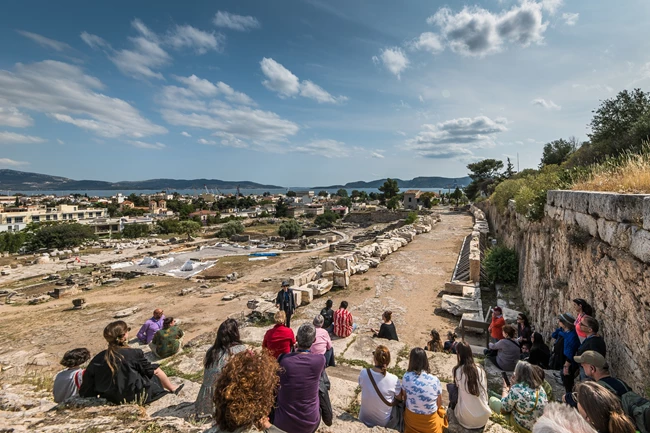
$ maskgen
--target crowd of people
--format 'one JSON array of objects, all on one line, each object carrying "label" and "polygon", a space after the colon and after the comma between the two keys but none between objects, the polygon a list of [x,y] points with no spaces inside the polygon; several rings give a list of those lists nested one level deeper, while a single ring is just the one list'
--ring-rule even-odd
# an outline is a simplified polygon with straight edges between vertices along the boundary
[{"label": "crowd of people", "polygon": [[[424,348],[415,347],[410,351],[407,370],[401,379],[390,372],[391,354],[387,345],[378,344],[372,355],[373,366],[360,371],[358,379],[361,399],[358,419],[369,427],[382,426],[409,433],[442,433],[451,415],[465,429],[483,429],[493,413],[502,414],[513,429],[521,433],[536,432],[624,433],[647,432],[646,425],[650,426],[650,402],[635,394],[628,384],[611,376],[606,358],[606,345],[591,306],[583,299],[574,299],[576,317],[569,313],[559,314],[553,351],[547,346],[541,333],[534,331],[527,316],[520,312],[514,325],[507,324],[501,308],[495,306],[489,328],[491,342],[485,352],[487,360],[502,370],[503,385],[501,395],[489,391],[487,373],[477,361],[470,345],[450,331],[443,342],[438,331],[432,330]],[[295,307],[290,287],[284,281],[276,299],[278,310],[274,317],[275,325],[264,334],[261,352],[248,349],[241,341],[238,322],[230,318],[220,324],[214,343],[205,353],[203,381],[195,403],[196,417],[214,419],[213,433],[229,432],[314,433],[321,422],[332,425],[333,413],[329,395],[330,384],[326,369],[336,365],[332,339],[349,337],[357,327],[345,301],[334,311],[331,299],[312,321],[301,325],[295,335],[289,325]],[[94,357],[84,347],[65,352],[61,364],[66,368],[56,376],[53,389],[55,402],[61,402],[73,396],[106,398],[111,403],[150,403],[169,393],[179,393],[184,385],[175,386],[157,364],[148,360],[142,350],[128,346],[130,328],[123,320],[107,324],[103,334],[108,346]],[[153,354],[161,359],[180,351],[183,334],[172,317],[167,317],[157,308],[137,333],[139,344],[150,346]],[[427,351],[456,354],[456,365],[451,372],[452,383],[447,384],[449,408],[443,406],[443,384],[430,370]],[[384,311],[380,328],[370,330],[376,339],[399,340],[391,311]],[[565,389],[564,395],[554,396],[545,374],[546,369],[556,369]]]}]

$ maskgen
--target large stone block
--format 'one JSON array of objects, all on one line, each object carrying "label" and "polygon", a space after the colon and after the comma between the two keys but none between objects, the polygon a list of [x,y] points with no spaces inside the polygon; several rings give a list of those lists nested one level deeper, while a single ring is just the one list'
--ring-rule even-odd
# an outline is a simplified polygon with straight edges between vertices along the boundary
[{"label": "large stone block", "polygon": [[391,356],[391,362],[389,367],[395,366],[400,351],[406,347],[406,344],[402,342],[376,338],[373,338],[368,335],[358,335],[356,339],[348,347],[342,355],[346,360],[354,360],[365,361],[372,365],[374,364],[373,353],[377,346],[382,345],[386,346],[390,350]]},{"label": "large stone block", "polygon": [[598,234],[603,241],[615,247],[627,250],[630,246],[632,239],[632,233],[636,232],[637,228],[631,224],[621,223],[605,220],[603,217],[597,220],[598,230]]},{"label": "large stone block", "polygon": [[445,291],[451,294],[458,295],[462,295],[463,293],[463,289],[466,285],[462,282],[458,281],[451,281],[453,282],[449,282],[445,283]]},{"label": "large stone block", "polygon": [[637,258],[645,263],[650,263],[650,232],[645,230],[636,230],[632,236],[632,240],[630,246],[630,252]]},{"label": "large stone block", "polygon": [[333,286],[333,282],[327,280],[321,279],[308,284],[308,288],[309,286],[313,291],[314,297],[318,297],[322,296],[331,290]]},{"label": "large stone block", "polygon": [[[314,290],[310,287],[306,285],[301,286],[297,287],[292,287],[292,290],[301,292],[301,298],[302,304],[302,305],[306,305],[312,302],[314,297]],[[301,304],[297,304],[297,305],[301,305]]]},{"label": "large stone block", "polygon": [[441,308],[450,313],[456,316],[461,316],[465,313],[476,313],[482,310],[482,304],[480,299],[469,299],[461,296],[443,295],[442,299]]},{"label": "large stone block", "polygon": [[590,192],[572,191],[567,193],[567,203],[564,204],[570,209],[576,212],[585,214],[589,213],[589,202]]},{"label": "large stone block", "polygon": [[604,218],[611,221],[616,221],[626,223],[633,223],[638,224],[643,221],[644,213],[644,200],[647,195],[623,194],[607,193],[591,192],[589,195],[589,213],[593,216]]},{"label": "large stone block", "polygon": [[596,218],[592,217],[592,216],[585,213],[578,212],[576,211],[575,215],[575,219],[578,226],[584,230],[590,233],[591,236],[594,237],[598,236],[598,227]]},{"label": "large stone block", "polygon": [[334,274],[333,278],[333,282],[334,286],[346,288],[349,286],[349,281],[350,273],[347,271],[335,271]]},{"label": "large stone block", "polygon": [[335,260],[327,259],[329,260],[324,260],[321,264],[323,273],[328,272],[339,270],[340,270]]},{"label": "large stone block", "polygon": [[467,285],[462,287],[462,296],[466,298],[474,299],[478,299],[480,296],[481,292],[479,287]]}]

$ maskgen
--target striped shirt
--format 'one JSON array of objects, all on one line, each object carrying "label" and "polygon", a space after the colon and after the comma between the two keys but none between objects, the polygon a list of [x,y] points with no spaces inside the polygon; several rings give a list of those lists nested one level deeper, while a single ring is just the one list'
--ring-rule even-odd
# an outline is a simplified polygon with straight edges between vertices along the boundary
[{"label": "striped shirt", "polygon": [[340,308],[334,312],[334,333],[336,336],[344,338],[350,336],[352,332],[353,319],[351,314],[346,309]]}]

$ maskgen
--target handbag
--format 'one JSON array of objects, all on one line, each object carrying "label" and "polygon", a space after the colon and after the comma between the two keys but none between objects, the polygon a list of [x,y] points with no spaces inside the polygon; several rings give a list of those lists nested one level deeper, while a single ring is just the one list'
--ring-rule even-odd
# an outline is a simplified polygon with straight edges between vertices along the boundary
[{"label": "handbag", "polygon": [[449,408],[453,410],[457,404],[458,400],[459,391],[458,386],[454,383],[447,383],[446,386],[449,396]]},{"label": "handbag", "polygon": [[377,385],[375,381],[370,368],[367,368],[366,370],[372,384],[377,394],[380,398],[383,403],[388,406],[392,408],[390,418],[385,428],[396,430],[400,432],[404,432],[404,402],[400,400],[395,397],[392,403],[388,402],[383,395],[379,390]]}]

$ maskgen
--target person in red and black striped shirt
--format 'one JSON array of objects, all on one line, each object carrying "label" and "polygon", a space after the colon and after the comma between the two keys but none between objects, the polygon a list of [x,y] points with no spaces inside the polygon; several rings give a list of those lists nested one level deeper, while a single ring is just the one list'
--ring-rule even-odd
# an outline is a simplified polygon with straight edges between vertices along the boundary
[{"label": "person in red and black striped shirt", "polygon": [[351,314],[347,309],[348,305],[347,301],[342,301],[340,305],[339,309],[334,312],[334,335],[343,338],[350,336],[351,334],[357,327],[355,323],[353,323],[353,318]]}]

